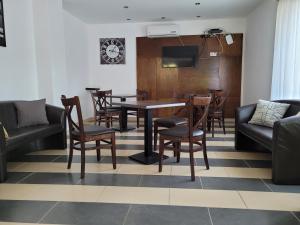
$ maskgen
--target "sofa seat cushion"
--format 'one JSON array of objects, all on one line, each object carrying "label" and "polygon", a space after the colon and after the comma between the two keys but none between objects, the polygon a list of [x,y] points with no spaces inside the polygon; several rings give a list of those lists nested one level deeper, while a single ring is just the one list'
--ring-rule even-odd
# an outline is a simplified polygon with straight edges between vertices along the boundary
[{"label": "sofa seat cushion", "polygon": [[245,135],[251,138],[260,143],[270,150],[272,149],[272,142],[273,130],[272,128],[263,126],[245,123],[241,123],[243,124],[239,124],[239,131],[243,133]]},{"label": "sofa seat cushion", "polygon": [[57,133],[61,132],[64,129],[58,124],[52,124],[50,125],[43,125],[35,126],[20,128],[8,131],[9,137],[7,140],[7,149],[9,150],[19,146],[23,143],[27,143],[47,136]]}]

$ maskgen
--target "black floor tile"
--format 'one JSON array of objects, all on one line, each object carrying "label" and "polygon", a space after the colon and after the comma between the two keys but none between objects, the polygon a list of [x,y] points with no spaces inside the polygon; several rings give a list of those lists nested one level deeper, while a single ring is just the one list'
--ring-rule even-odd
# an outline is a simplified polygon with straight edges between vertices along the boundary
[{"label": "black floor tile", "polygon": [[108,186],[128,186],[133,187],[138,186],[139,182],[141,178],[141,175],[137,175],[115,174],[88,174],[84,177],[86,178],[79,181],[80,184],[89,185]]},{"label": "black floor tile", "polygon": [[121,225],[129,208],[129,205],[123,204],[115,204],[93,203],[60,203],[43,219],[42,223],[66,224],[79,225]]},{"label": "black floor tile", "polygon": [[56,202],[51,202],[29,201],[14,201],[0,200],[0,221],[5,222],[20,222],[35,223],[39,221],[43,216],[55,203]]},{"label": "black floor tile", "polygon": [[149,206],[141,205],[133,205],[128,215],[125,225],[211,225],[207,208],[186,207],[170,206],[155,206],[147,205]]},{"label": "black floor tile", "polygon": [[[248,167],[246,163],[242,160],[232,159],[208,159],[209,163],[210,166],[219,167]],[[197,165],[204,166],[205,164],[204,159],[202,158],[198,158],[197,161]]]},{"label": "black floor tile", "polygon": [[7,181],[6,179],[5,183],[18,183],[18,182],[31,174],[31,172],[8,172],[7,177]]},{"label": "black floor tile", "polygon": [[273,190],[271,191],[278,192],[285,192],[296,193],[300,193],[300,185],[278,185],[273,183],[272,180],[264,180],[264,182]]},{"label": "black floor tile", "polygon": [[232,178],[226,177],[228,178],[216,177],[201,177],[202,182],[203,186],[204,189],[208,189],[227,190],[231,190],[252,191],[270,191],[266,185],[259,179],[241,178]]},{"label": "black floor tile", "polygon": [[294,212],[294,214],[298,219],[300,222],[300,212]]},{"label": "black floor tile", "polygon": [[246,209],[248,210],[242,209],[210,209],[212,220],[214,225],[300,225],[299,221],[289,212],[274,211],[252,210]]},{"label": "black floor tile", "polygon": [[32,175],[27,178],[23,179],[20,183],[29,184],[75,184],[79,182],[80,178],[80,174],[78,173],[33,173]]},{"label": "black floor tile", "polygon": [[270,160],[246,160],[247,164],[249,164],[250,167],[255,168],[272,168],[272,161]]}]

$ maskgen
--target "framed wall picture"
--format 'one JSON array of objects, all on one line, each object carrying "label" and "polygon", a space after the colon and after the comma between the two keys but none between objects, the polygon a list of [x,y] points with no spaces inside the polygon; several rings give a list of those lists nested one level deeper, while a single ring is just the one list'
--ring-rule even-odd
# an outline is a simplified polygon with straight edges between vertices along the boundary
[{"label": "framed wall picture", "polygon": [[6,47],[5,29],[4,18],[3,0],[0,0],[0,46]]},{"label": "framed wall picture", "polygon": [[126,55],[125,38],[100,38],[100,64],[125,64],[126,60]]}]

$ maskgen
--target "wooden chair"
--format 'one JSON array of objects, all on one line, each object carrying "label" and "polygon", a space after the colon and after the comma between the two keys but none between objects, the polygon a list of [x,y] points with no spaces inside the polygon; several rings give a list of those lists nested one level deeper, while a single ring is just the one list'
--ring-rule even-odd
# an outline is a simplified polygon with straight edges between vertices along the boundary
[{"label": "wooden chair", "polygon": [[[61,97],[62,104],[64,105],[69,127],[70,144],[68,164],[68,168],[70,170],[73,156],[73,150],[81,150],[81,180],[85,175],[85,150],[96,150],[97,156],[97,160],[100,161],[101,155],[100,148],[107,146],[111,148],[113,168],[116,169],[116,156],[115,133],[113,129],[102,127],[95,125],[84,126],[82,116],[80,102],[78,96],[70,98],[66,98],[63,94]],[[93,147],[86,148],[85,142],[95,141],[96,145]],[[75,123],[72,118],[72,114],[73,110],[76,111],[78,123]],[[106,144],[100,145],[100,144],[101,141]]]},{"label": "wooden chair", "polygon": [[210,106],[208,118],[208,130],[212,132],[212,137],[214,137],[215,125],[215,120],[217,120],[220,128],[223,128],[223,133],[226,134],[225,125],[225,107],[226,97],[225,92],[221,91],[215,91],[213,94],[213,98],[212,102]]},{"label": "wooden chair", "polygon": [[[206,126],[208,113],[211,97],[190,96],[188,101],[186,107],[189,113],[187,125],[180,125],[169,129],[165,129],[159,132],[160,136],[159,141],[159,172],[163,171],[162,170],[162,162],[164,151],[164,149],[169,149],[175,151],[177,158],[177,162],[181,161],[180,160],[180,152],[188,152],[190,157],[191,177],[192,182],[195,180],[194,159],[194,152],[202,150],[206,167],[206,169],[209,169],[209,165],[207,156],[206,145]],[[195,108],[202,112],[202,114],[199,118],[195,119],[194,116],[195,115],[194,110]],[[181,147],[182,142],[186,142],[189,143],[188,148]],[[192,146],[197,144],[197,147]],[[168,142],[164,143],[166,139]]]},{"label": "wooden chair", "polygon": [[112,90],[108,90],[104,91],[99,91],[91,93],[93,103],[94,111],[94,118],[95,124],[101,125],[101,122],[105,122],[107,128],[112,127],[113,125],[113,121],[119,121],[120,124],[121,111],[122,112],[120,107],[118,106],[113,106],[112,104],[112,100],[111,96],[112,94]]},{"label": "wooden chair", "polygon": [[[182,108],[178,110],[177,110],[174,116],[169,117],[159,118],[154,121],[154,151],[158,150],[157,149],[157,145],[158,129],[159,127],[170,128],[180,125],[187,124],[187,118],[182,116],[181,115],[186,108]],[[185,100],[187,99],[183,99],[181,100]]]},{"label": "wooden chair", "polygon": [[[134,111],[132,110],[128,112],[128,115],[132,115],[136,116],[137,120],[137,128],[141,127],[140,126],[140,118],[144,118],[144,110],[142,109],[138,109]],[[137,89],[136,92],[138,102],[139,101],[148,100],[149,98],[149,93],[146,91]]]}]

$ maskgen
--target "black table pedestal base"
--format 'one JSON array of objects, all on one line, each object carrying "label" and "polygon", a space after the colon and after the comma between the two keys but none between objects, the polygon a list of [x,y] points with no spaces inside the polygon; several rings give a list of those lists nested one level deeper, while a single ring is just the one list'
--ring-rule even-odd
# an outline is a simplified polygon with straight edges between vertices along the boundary
[{"label": "black table pedestal base", "polygon": [[128,126],[124,129],[122,129],[118,126],[119,127],[112,127],[112,129],[114,129],[116,131],[122,132],[126,132],[137,129],[136,127],[132,126]]},{"label": "black table pedestal base", "polygon": [[[148,165],[153,164],[159,161],[159,154],[155,152],[152,153],[151,156],[145,156],[145,153],[143,152],[141,153],[140,153],[133,155],[129,156],[130,159],[138,162],[144,164]],[[167,159],[169,157],[165,155],[163,156],[163,160]]]}]

